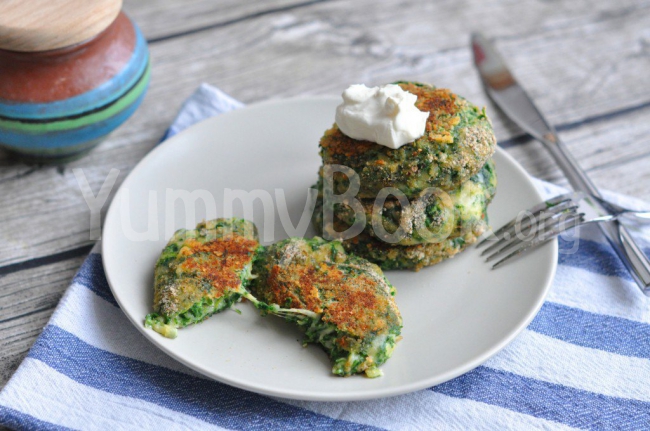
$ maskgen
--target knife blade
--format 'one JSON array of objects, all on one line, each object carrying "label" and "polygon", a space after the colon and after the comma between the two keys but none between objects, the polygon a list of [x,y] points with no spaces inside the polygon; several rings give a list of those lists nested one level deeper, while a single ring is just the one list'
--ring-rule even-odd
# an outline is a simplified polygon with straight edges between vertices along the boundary
[{"label": "knife blade", "polygon": [[[558,137],[554,127],[547,121],[523,88],[517,81],[496,49],[482,34],[474,33],[471,39],[474,61],[482,80],[486,92],[499,108],[517,125],[544,145],[554,158],[575,190],[580,190],[599,197],[602,196],[564,144]],[[619,221],[598,224],[603,234],[615,250],[622,261],[643,293],[650,297],[650,259],[646,256],[625,227]],[[606,213],[605,209],[593,199],[591,204],[602,213]]]}]

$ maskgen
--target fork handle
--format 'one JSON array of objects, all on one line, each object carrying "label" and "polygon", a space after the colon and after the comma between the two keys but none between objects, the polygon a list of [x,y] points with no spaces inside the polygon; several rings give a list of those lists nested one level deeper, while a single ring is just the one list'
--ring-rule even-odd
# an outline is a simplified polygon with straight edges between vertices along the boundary
[{"label": "fork handle", "polygon": [[[626,227],[617,221],[606,223],[598,223],[599,227],[624,264],[641,290],[645,295],[650,296],[650,260],[635,241]],[[584,191],[598,197],[602,197],[598,190],[588,177],[568,150],[555,134],[547,132],[540,140],[553,156],[574,189]],[[599,206],[604,210],[600,204],[592,200],[594,204]]]}]

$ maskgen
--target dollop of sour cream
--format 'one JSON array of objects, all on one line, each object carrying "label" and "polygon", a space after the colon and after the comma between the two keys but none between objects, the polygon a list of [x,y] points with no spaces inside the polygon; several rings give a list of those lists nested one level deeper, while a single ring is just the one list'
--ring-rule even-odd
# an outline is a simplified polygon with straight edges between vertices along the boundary
[{"label": "dollop of sour cream", "polygon": [[415,106],[417,96],[393,84],[370,88],[361,84],[351,86],[342,93],[343,103],[337,107],[335,120],[340,130],[346,135],[354,139],[371,141],[393,149],[397,149],[406,144],[413,142],[424,134],[427,120],[429,113],[421,111]]}]

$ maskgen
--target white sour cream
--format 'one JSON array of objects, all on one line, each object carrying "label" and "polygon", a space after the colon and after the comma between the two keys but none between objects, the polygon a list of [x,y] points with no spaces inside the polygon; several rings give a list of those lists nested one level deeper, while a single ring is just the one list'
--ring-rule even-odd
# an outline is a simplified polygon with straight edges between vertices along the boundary
[{"label": "white sour cream", "polygon": [[370,88],[362,84],[351,86],[342,93],[343,103],[336,108],[336,122],[340,130],[346,135],[354,139],[371,141],[393,149],[397,149],[406,144],[414,141],[424,134],[426,123],[429,113],[418,110],[415,104],[418,96],[403,90],[397,85],[391,84],[379,87]]}]

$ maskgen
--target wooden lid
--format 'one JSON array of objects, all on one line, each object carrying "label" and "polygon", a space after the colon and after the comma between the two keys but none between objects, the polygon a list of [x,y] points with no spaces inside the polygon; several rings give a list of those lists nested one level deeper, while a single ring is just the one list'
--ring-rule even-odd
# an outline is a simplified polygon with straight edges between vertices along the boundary
[{"label": "wooden lid", "polygon": [[122,6],[122,0],[1,0],[0,5],[0,49],[29,52],[50,50],[74,45],[94,37],[108,27],[116,18]]}]

